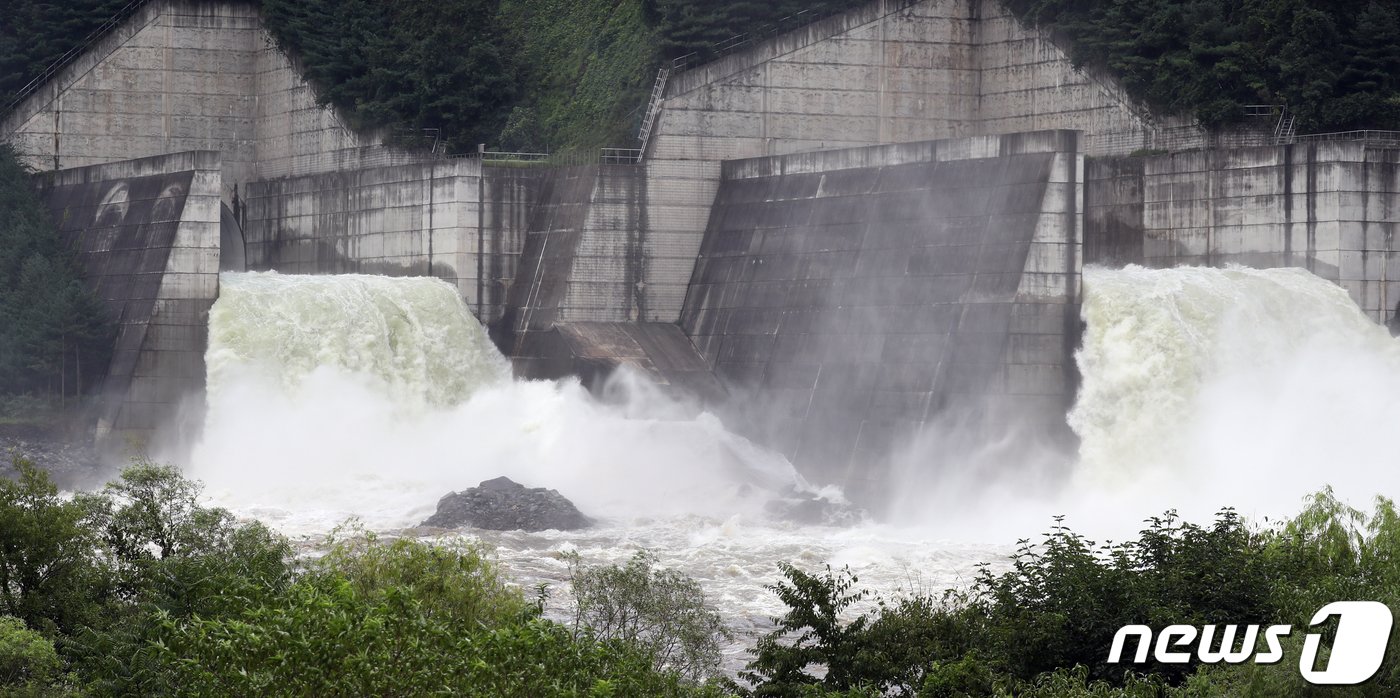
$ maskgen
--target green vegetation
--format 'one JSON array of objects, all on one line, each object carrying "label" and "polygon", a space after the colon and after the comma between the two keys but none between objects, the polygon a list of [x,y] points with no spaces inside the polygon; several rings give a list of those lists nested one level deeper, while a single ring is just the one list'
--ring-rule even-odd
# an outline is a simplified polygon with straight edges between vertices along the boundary
[{"label": "green vegetation", "polygon": [[3,19],[0,23],[0,109],[5,109],[15,94],[59,57],[81,45],[86,37],[100,28],[106,20],[116,14],[130,0],[70,0],[61,3],[43,2],[36,0],[12,0],[7,2]]},{"label": "green vegetation", "polygon": [[658,671],[676,671],[697,683],[719,670],[721,643],[733,638],[718,613],[706,606],[703,592],[695,581],[676,571],[657,568],[655,556],[644,551],[636,553],[626,565],[590,568],[581,565],[576,554],[570,558],[571,570],[570,584],[575,598],[574,630],[602,640],[620,642],[640,647]]},{"label": "green vegetation", "polygon": [[1285,104],[1297,117],[1296,127],[1302,132],[1365,128],[1400,129],[1400,6],[1383,0],[1152,0],[1144,2],[1112,2],[1108,0],[1004,0],[1006,6],[1025,22],[1045,26],[1067,40],[1067,47],[1074,61],[1110,71],[1135,96],[1162,112],[1194,114],[1204,125],[1217,126],[1241,120],[1245,104]]},{"label": "green vegetation", "polygon": [[50,217],[33,188],[29,175],[11,148],[0,143],[0,326],[6,329],[0,333],[0,395],[37,395],[41,397],[79,395],[101,377],[110,349],[111,333],[97,299],[83,287],[68,250],[64,247]]},{"label": "green vegetation", "polygon": [[[677,645],[655,633],[628,633],[633,624],[570,627],[543,619],[543,602],[529,603],[475,547],[451,542],[385,541],[357,528],[338,532],[326,541],[326,554],[311,560],[294,558],[289,542],[260,524],[238,522],[225,510],[198,505],[200,487],[169,466],[138,462],[100,492],[63,498],[42,472],[16,455],[14,480],[0,479],[0,695],[227,695],[350,696],[407,695],[539,696],[715,695],[718,690],[698,683],[713,666],[686,675],[662,665],[693,659],[691,646],[714,648],[716,639],[699,635],[719,623],[694,582],[641,561],[625,568],[576,569],[579,578],[592,580],[591,605],[582,618],[607,605],[642,611],[650,627],[683,639]],[[681,648],[659,656],[659,648]]]},{"label": "green vegetation", "polygon": [[[752,696],[844,695],[1193,697],[1198,696],[1308,696],[1316,692],[1296,670],[1303,636],[1315,611],[1333,600],[1375,600],[1400,609],[1400,515],[1391,501],[1380,498],[1370,516],[1341,504],[1328,490],[1314,496],[1303,513],[1280,529],[1252,530],[1228,508],[1208,528],[1181,522],[1172,514],[1152,519],[1137,540],[1099,547],[1057,522],[1038,545],[1023,542],[1009,571],[996,575],[984,570],[970,590],[951,592],[938,599],[916,595],[881,603],[876,611],[842,619],[842,612],[864,597],[849,571],[812,575],[784,565],[785,581],[771,587],[789,609],[773,633],[760,640],[744,678],[753,684]],[[1287,660],[1277,664],[1145,664],[1134,670],[1105,662],[1115,632],[1124,625],[1143,624],[1159,629],[1171,624],[1251,624],[1291,624],[1297,631],[1283,642]],[[1352,688],[1330,688],[1327,695],[1400,695],[1400,663],[1393,646],[1373,681]]]},{"label": "green vegetation", "polygon": [[716,57],[715,48],[725,46],[738,35],[761,36],[796,27],[839,11],[864,4],[867,0],[730,0],[719,2],[702,0],[643,0],[648,18],[656,29],[658,49],[664,57],[671,58],[693,53],[696,61],[705,61]]},{"label": "green vegetation", "polygon": [[[159,695],[802,696],[986,696],[1162,698],[1316,695],[1296,667],[1313,612],[1335,600],[1377,600],[1400,609],[1400,511],[1383,498],[1368,515],[1344,505],[1327,490],[1314,496],[1300,516],[1280,526],[1256,530],[1226,509],[1207,527],[1158,516],[1131,542],[1097,546],[1058,522],[1036,545],[1024,541],[1004,573],[982,572],[972,586],[938,595],[912,594],[882,599],[863,589],[850,570],[810,572],[782,564],[783,580],[769,587],[787,609],[758,641],[740,680],[716,679],[719,647],[731,637],[694,580],[659,566],[645,551],[621,565],[586,567],[571,557],[572,624],[545,619],[546,594],[528,600],[477,548],[464,543],[385,540],[355,527],[334,533],[318,557],[296,558],[284,537],[198,503],[200,488],[171,467],[139,462],[100,492],[62,498],[41,472],[16,457],[16,480],[0,480],[0,693],[8,695]],[[1109,664],[1106,655],[1119,626],[1292,624],[1280,664]],[[1328,688],[1326,696],[1400,695],[1400,661],[1393,647],[1374,679],[1360,686]]]}]

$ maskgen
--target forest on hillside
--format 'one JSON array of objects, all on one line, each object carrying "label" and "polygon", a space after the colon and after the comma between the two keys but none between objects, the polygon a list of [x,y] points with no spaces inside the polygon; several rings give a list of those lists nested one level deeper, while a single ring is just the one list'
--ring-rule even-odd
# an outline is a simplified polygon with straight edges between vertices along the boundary
[{"label": "forest on hillside", "polygon": [[[632,145],[657,66],[677,56],[695,52],[697,60],[708,58],[713,44],[805,10],[803,17],[814,17],[857,4],[861,0],[730,0],[718,3],[687,0],[406,0],[388,3],[365,0],[258,0],[267,26],[279,45],[299,60],[322,101],[337,106],[358,129],[384,129],[390,138],[406,145],[420,139],[425,128],[440,132],[451,151],[473,151],[479,142],[503,149],[546,151]],[[67,51],[76,47],[130,0],[71,0],[61,3],[38,0],[13,0],[7,19],[0,20],[0,106],[6,105],[30,79]]]},{"label": "forest on hillside", "polygon": [[1144,0],[1137,2],[1114,2],[1110,0],[1002,0],[1025,23],[1047,27],[1059,37],[1077,63],[1106,69],[1123,83],[1128,91],[1161,113],[1193,113],[1203,125],[1217,126],[1241,119],[1246,104],[1285,104],[1296,116],[1301,133],[1361,129],[1400,129],[1400,5],[1392,0]]},{"label": "forest on hillside", "polygon": [[[656,68],[683,54],[703,61],[738,33],[765,33],[860,4],[859,0],[562,0],[256,0],[263,7],[267,26],[280,45],[300,60],[323,101],[338,106],[358,128],[383,129],[402,143],[418,139],[424,129],[438,129],[453,151],[472,150],[480,142],[497,148],[546,151],[632,145]],[[1206,126],[1219,126],[1241,119],[1246,104],[1287,104],[1303,132],[1367,128],[1400,129],[1400,5],[1386,0],[1002,0],[1024,23],[1051,29],[1077,63],[1108,71],[1120,79],[1131,93],[1160,112],[1193,114]],[[130,0],[12,0],[0,25],[0,106],[64,52],[76,47]]]}]

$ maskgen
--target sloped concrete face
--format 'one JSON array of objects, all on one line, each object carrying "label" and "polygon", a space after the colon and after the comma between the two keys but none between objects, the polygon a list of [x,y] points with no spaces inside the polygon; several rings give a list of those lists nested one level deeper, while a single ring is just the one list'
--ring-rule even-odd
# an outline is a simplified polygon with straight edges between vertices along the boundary
[{"label": "sloped concrete face", "polygon": [[145,438],[170,423],[180,402],[203,393],[208,311],[217,295],[220,257],[220,160],[217,152],[201,151],[60,171],[42,177],[40,190],[66,243],[73,249],[86,284],[98,295],[118,329],[113,355],[101,391],[98,418],[98,441],[123,433]]},{"label": "sloped concrete face", "polygon": [[1342,285],[1365,312],[1380,323],[1393,319],[1400,297],[1400,173],[1400,150],[1365,146],[1361,143],[1317,143],[1184,153],[1153,157],[1095,158],[1087,166],[1085,262],[1110,266],[1134,264],[1156,267],[1238,264],[1258,268],[1296,266]]},{"label": "sloped concrete face", "polygon": [[214,150],[222,153],[226,202],[235,185],[259,179],[381,164],[408,159],[383,148],[377,134],[357,134],[345,127],[334,111],[321,106],[298,70],[264,30],[255,2],[194,2],[187,0],[152,0],[0,120],[0,138],[8,139],[34,168],[46,171],[194,150]]},{"label": "sloped concrete face", "polygon": [[761,440],[784,451],[814,479],[857,486],[878,482],[891,448],[947,414],[955,414],[988,438],[1011,424],[1058,440],[1064,437],[1063,413],[1072,391],[1071,362],[1078,284],[1079,172],[1082,168],[1075,132],[1044,132],[1016,136],[984,137],[761,158],[727,163],[682,316],[681,325],[731,392],[747,395],[751,409],[742,420]]},{"label": "sloped concrete face", "polygon": [[1207,146],[1211,139],[1189,119],[1155,117],[1140,107],[1111,79],[1077,69],[1047,36],[1019,24],[996,0],[878,0],[672,76],[649,147],[647,216],[652,226],[646,241],[648,321],[676,321],[686,291],[673,272],[693,263],[720,178],[718,161],[933,139],[1060,129],[1083,131],[1078,151],[1088,154],[1127,153],[1140,148],[1182,148]]},{"label": "sloped concrete face", "polygon": [[529,333],[547,331],[562,322],[623,322],[640,320],[645,312],[644,255],[643,241],[648,232],[642,204],[645,196],[645,169],[636,165],[603,164],[561,168],[547,172],[540,183],[539,202],[531,212],[515,278],[510,285],[506,312],[497,330],[509,354],[523,356],[528,354],[521,343]]}]

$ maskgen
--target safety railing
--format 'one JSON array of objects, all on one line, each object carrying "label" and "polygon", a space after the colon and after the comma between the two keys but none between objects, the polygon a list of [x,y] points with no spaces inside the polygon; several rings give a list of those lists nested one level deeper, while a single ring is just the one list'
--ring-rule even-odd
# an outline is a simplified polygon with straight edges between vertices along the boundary
[{"label": "safety railing", "polygon": [[1298,135],[1294,137],[1294,142],[1359,141],[1375,144],[1392,145],[1400,145],[1400,131],[1388,130],[1353,130],[1340,132],[1320,133]]},{"label": "safety railing", "polygon": [[7,115],[21,103],[90,49],[92,45],[129,18],[151,0],[132,0],[90,33],[74,47],[49,64],[42,72],[20,88],[0,112],[0,116]]}]

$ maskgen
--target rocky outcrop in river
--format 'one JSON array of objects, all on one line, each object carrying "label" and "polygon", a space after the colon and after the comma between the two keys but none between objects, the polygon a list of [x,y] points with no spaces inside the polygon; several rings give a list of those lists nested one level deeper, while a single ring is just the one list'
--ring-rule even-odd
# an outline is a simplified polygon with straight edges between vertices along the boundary
[{"label": "rocky outcrop in river", "polygon": [[574,504],[555,490],[542,488],[528,488],[504,476],[481,482],[478,486],[459,492],[449,493],[439,501],[436,513],[424,521],[421,525],[443,528],[475,527],[480,529],[537,531],[546,530],[573,530],[588,527],[592,522],[577,509]]}]

